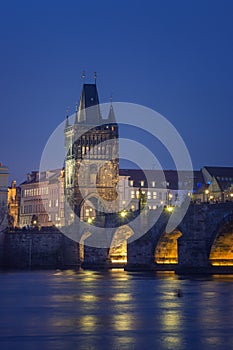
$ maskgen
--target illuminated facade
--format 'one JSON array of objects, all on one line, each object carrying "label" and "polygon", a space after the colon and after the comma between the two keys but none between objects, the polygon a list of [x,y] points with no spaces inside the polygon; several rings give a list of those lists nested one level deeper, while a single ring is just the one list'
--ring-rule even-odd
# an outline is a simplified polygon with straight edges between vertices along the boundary
[{"label": "illuminated facade", "polygon": [[59,227],[64,225],[64,170],[59,169],[57,170],[53,170],[41,172],[34,171],[27,175],[27,180],[20,185],[21,192],[20,195],[20,218],[19,223],[20,227],[35,225],[40,226],[51,226],[55,225]]},{"label": "illuminated facade", "polygon": [[[188,194],[191,197],[191,192],[189,193],[185,190],[180,190],[178,184],[177,172],[173,170],[166,170],[162,171],[156,170],[144,170],[144,171],[136,169],[120,169],[119,184],[119,196],[120,208],[134,211],[139,209],[140,205],[140,201],[143,197],[147,207],[149,210],[155,210],[161,206],[172,206],[176,205],[180,206]],[[182,173],[183,177],[187,182],[190,181],[190,172],[187,172],[187,180],[185,177],[185,172]],[[185,183],[186,187],[187,183]]]},{"label": "illuminated facade", "polygon": [[99,99],[96,84],[83,84],[82,92],[79,106],[76,110],[74,123],[70,126],[68,116],[65,129],[65,146],[66,150],[65,169],[65,197],[68,204],[66,207],[66,220],[67,224],[72,222],[74,212],[83,220],[87,220],[96,216],[98,211],[113,211],[118,210],[114,201],[117,197],[116,187],[118,182],[119,169],[118,150],[118,126],[116,122],[112,105],[110,107],[109,113],[106,119],[102,117],[99,105]]},{"label": "illuminated facade", "polygon": [[201,202],[206,202],[215,203],[222,202],[233,201],[233,167],[214,167],[204,166],[201,170],[203,177],[203,181],[202,183],[194,194],[194,200]]},{"label": "illuminated facade", "polygon": [[16,186],[16,180],[12,181],[10,188],[9,186],[8,189],[8,213],[9,215],[8,220],[8,224],[10,228],[14,228],[18,226],[19,224],[19,215],[20,195],[20,188]]},{"label": "illuminated facade", "polygon": [[7,215],[8,211],[7,207],[8,193],[8,177],[9,175],[8,168],[0,163],[0,233],[7,225]]}]

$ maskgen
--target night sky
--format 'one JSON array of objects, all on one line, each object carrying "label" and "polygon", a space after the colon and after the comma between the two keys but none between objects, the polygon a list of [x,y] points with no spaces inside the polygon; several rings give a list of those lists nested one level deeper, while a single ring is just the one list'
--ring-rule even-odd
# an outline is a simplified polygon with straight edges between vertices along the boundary
[{"label": "night sky", "polygon": [[[168,119],[176,128],[183,138],[190,152],[194,168],[198,169],[206,165],[233,166],[232,155],[233,103],[233,1],[226,1],[136,1],[115,1],[43,0],[37,1],[0,1],[0,45],[1,49],[0,62],[1,148],[0,161],[9,167],[10,179],[15,179],[19,182],[23,181],[28,172],[38,169],[41,153],[50,134],[65,117],[67,106],[72,114],[81,92],[82,78],[82,71],[86,70],[87,82],[93,82],[93,72],[97,71],[97,83],[101,103],[108,102],[112,93],[113,100],[140,104],[156,110]],[[164,160],[165,167],[173,166]]]}]

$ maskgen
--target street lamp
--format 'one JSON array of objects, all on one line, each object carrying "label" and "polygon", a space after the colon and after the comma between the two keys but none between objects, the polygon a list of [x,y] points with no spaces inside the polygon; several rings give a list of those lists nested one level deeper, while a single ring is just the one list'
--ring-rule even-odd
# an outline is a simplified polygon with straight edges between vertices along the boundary
[{"label": "street lamp", "polygon": [[128,215],[127,214],[126,210],[124,210],[120,212],[120,216],[123,218],[124,218]]},{"label": "street lamp", "polygon": [[171,203],[173,197],[172,193],[169,192],[168,195],[168,204],[170,207]]},{"label": "street lamp", "polygon": [[206,198],[206,202],[208,202],[208,198],[209,190],[207,189],[205,190]]},{"label": "street lamp", "polygon": [[88,224],[92,224],[93,220],[91,217],[87,217],[89,218],[87,220]]}]

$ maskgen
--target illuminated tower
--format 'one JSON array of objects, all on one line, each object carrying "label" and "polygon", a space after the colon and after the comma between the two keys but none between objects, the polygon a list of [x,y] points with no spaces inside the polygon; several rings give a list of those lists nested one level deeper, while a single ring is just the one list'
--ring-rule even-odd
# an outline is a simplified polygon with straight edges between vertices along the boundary
[{"label": "illuminated tower", "polygon": [[104,119],[101,115],[96,80],[94,84],[89,84],[83,83],[79,106],[77,106],[73,125],[70,125],[68,116],[65,128],[65,146],[66,150],[65,169],[65,194],[66,200],[71,211],[66,213],[67,217],[66,224],[72,223],[72,211],[83,220],[90,220],[94,218],[98,212],[109,212],[117,210],[115,202],[117,195],[116,188],[118,181],[119,170],[118,147],[118,126],[116,122],[113,107],[111,102],[108,118]]}]

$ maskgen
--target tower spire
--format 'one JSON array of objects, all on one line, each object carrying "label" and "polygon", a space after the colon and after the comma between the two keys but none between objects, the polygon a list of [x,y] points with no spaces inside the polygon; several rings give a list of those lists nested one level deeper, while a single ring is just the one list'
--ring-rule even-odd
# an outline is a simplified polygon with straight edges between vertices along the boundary
[{"label": "tower spire", "polygon": [[116,123],[115,115],[112,102],[113,98],[112,99],[112,95],[111,93],[110,100],[110,106],[108,118],[109,123]]},{"label": "tower spire", "polygon": [[85,82],[86,74],[85,70],[83,70],[82,75],[83,85]]},{"label": "tower spire", "polygon": [[69,127],[69,118],[67,114],[66,118],[65,129]]},{"label": "tower spire", "polygon": [[69,118],[68,114],[69,110],[69,107],[67,107],[66,112],[66,119],[65,128],[69,127],[70,126],[69,123]]}]

